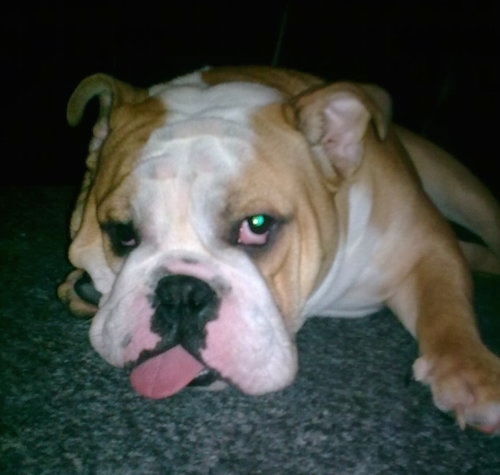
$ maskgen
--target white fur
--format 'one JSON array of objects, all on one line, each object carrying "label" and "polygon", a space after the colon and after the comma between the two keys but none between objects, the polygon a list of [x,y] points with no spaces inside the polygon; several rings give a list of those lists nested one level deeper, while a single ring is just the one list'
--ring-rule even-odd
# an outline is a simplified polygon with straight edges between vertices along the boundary
[{"label": "white fur", "polygon": [[373,201],[368,190],[359,186],[353,186],[349,192],[349,213],[344,234],[339,237],[338,250],[333,264],[321,285],[308,300],[303,311],[304,316],[315,315],[319,316],[358,317],[372,313],[381,308],[380,297],[378,290],[373,284],[373,273],[377,271],[374,256],[375,247],[378,240],[378,232],[370,223],[371,210]]},{"label": "white fur", "polygon": [[256,83],[233,82],[225,83],[209,87],[203,80],[200,71],[181,77],[167,83],[154,86],[149,90],[150,95],[159,97],[164,103],[168,111],[167,123],[171,124],[185,120],[208,118],[216,118],[246,124],[250,113],[256,108],[282,100],[281,94],[275,89]]}]

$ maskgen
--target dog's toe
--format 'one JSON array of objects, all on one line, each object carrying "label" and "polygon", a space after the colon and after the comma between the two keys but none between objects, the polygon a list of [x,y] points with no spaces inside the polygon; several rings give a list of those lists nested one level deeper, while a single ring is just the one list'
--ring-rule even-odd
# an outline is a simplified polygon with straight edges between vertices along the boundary
[{"label": "dog's toe", "polygon": [[471,426],[482,432],[490,434],[500,433],[500,403],[491,403],[476,408],[466,409],[463,414],[457,414],[457,420],[463,419],[463,423]]}]

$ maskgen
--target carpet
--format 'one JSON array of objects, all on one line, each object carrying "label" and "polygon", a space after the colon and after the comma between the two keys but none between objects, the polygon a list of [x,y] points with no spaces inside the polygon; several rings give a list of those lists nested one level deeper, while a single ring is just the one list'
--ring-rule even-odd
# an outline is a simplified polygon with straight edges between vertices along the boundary
[{"label": "carpet", "polygon": [[[70,267],[65,255],[68,242],[67,224],[76,189],[63,186],[41,187],[5,187],[0,190],[1,229],[0,233],[0,474],[225,474],[316,474],[474,474],[489,475],[500,474],[500,438],[460,429],[454,420],[433,407],[428,389],[411,379],[411,366],[418,353],[415,342],[388,310],[360,319],[311,319],[298,334],[300,369],[295,383],[284,390],[258,397],[246,396],[231,388],[217,392],[188,389],[166,400],[154,401],[142,398],[131,391],[126,374],[102,361],[92,349],[87,337],[89,322],[72,316],[56,298],[55,288]],[[476,307],[483,340],[500,355],[500,278],[476,275]]]}]

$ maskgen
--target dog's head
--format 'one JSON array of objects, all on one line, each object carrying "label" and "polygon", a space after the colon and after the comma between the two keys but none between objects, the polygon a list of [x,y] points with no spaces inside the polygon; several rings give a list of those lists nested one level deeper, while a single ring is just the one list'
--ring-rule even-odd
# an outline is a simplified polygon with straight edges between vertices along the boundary
[{"label": "dog's head", "polygon": [[195,380],[207,381],[214,375],[253,395],[282,388],[291,382],[298,368],[294,335],[304,320],[304,304],[320,283],[342,242],[342,208],[338,202],[339,189],[360,166],[366,136],[385,136],[387,97],[379,90],[346,84],[319,86],[319,80],[300,76],[287,91],[287,73],[280,73],[281,86],[270,87],[257,80],[222,82],[209,72],[194,74],[147,90],[137,89],[103,74],[84,79],[70,99],[67,116],[71,124],[78,123],[88,101],[97,95],[101,108],[91,141],[85,180],[71,221],[70,262],[87,272],[100,299],[90,332],[93,347],[112,365],[133,367],[130,379],[136,391],[153,398],[169,396]]}]

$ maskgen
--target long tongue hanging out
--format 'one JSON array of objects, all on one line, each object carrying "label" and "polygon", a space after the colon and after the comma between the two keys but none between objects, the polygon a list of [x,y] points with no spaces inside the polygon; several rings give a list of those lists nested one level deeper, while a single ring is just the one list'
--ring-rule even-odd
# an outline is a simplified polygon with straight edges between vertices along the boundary
[{"label": "long tongue hanging out", "polygon": [[180,345],[177,345],[169,350],[147,360],[135,368],[130,375],[130,381],[132,386],[135,391],[143,396],[154,399],[159,399],[171,396],[185,387],[194,379],[198,376],[205,366],[197,360]]}]

